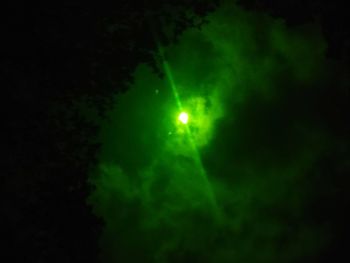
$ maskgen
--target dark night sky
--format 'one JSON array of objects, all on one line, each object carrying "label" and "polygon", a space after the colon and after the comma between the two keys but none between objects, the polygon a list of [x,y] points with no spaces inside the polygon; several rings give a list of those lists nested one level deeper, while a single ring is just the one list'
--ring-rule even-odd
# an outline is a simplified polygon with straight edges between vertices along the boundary
[{"label": "dark night sky", "polygon": [[[142,82],[143,78],[133,72],[141,62],[149,66],[157,75],[161,69],[152,55],[157,49],[155,38],[150,32],[150,17],[155,31],[160,32],[157,41],[164,46],[177,40],[184,30],[192,27],[196,20],[189,19],[184,15],[189,10],[200,18],[216,9],[214,1],[175,1],[150,1],[140,4],[135,1],[120,1],[114,6],[106,7],[72,4],[31,6],[9,5],[3,9],[1,28],[1,60],[2,104],[4,113],[3,158],[4,171],[0,178],[1,237],[5,241],[0,258],[0,262],[97,262],[100,253],[101,237],[106,221],[114,217],[103,213],[104,205],[92,207],[87,205],[87,199],[94,190],[88,182],[89,175],[97,167],[99,149],[105,156],[118,155],[121,168],[135,168],[152,155],[143,153],[131,165],[126,157],[128,153],[105,146],[111,136],[107,134],[101,145],[96,138],[102,127],[92,121],[101,119],[112,112],[122,115],[112,104],[116,94],[126,91],[133,78]],[[349,232],[346,213],[349,203],[347,188],[349,181],[349,73],[349,34],[345,4],[340,1],[295,1],[241,0],[238,4],[254,14],[263,13],[284,21],[290,32],[300,32],[296,29],[310,22],[318,24],[326,44],[324,67],[301,81],[276,73],[280,68],[272,67],[273,86],[286,85],[286,92],[270,93],[279,97],[268,105],[253,92],[245,104],[240,107],[236,122],[247,129],[235,130],[228,118],[219,122],[213,142],[205,146],[201,154],[208,173],[223,175],[217,181],[224,185],[232,183],[226,163],[236,164],[234,172],[239,173],[253,163],[252,171],[270,166],[272,161],[277,162],[277,170],[297,153],[300,145],[318,143],[318,138],[326,135],[333,139],[322,140],[320,153],[307,174],[309,180],[292,181],[291,187],[302,187],[303,215],[289,220],[302,220],[308,226],[323,224],[329,227],[327,245],[318,253],[287,262],[337,262],[346,255]],[[195,246],[181,243],[184,248],[193,249],[187,254],[169,256],[168,262],[205,262],[206,252]],[[306,141],[290,136],[290,120],[303,127],[318,127],[307,131]],[[271,213],[283,217],[291,207],[287,204],[270,211],[257,206],[253,213]],[[112,122],[110,133],[117,129],[119,138],[115,143],[124,146],[123,138],[134,134]],[[135,90],[135,96],[126,95],[124,110],[134,102],[137,107],[146,95]],[[306,90],[301,94],[291,88],[293,83],[319,85],[319,89]],[[181,50],[196,48],[192,39],[182,41],[172,54],[183,54]],[[115,197],[121,207],[129,205],[135,217],[139,216],[138,205]],[[208,52],[206,65],[217,66],[209,59],[213,56],[204,44],[198,47],[198,55]],[[189,216],[207,227],[201,213]],[[262,50],[257,59],[257,64],[264,54],[275,54],[259,46]],[[168,56],[181,66],[182,55]],[[221,241],[224,247],[231,244],[223,233]],[[253,226],[259,229],[270,225],[263,221]],[[108,234],[102,243],[105,250],[109,249]],[[210,68],[203,65],[200,69],[210,77]],[[264,151],[264,156],[251,157],[254,151]],[[170,171],[160,165],[157,170],[160,174]],[[233,106],[224,106],[225,113],[236,110]],[[307,60],[299,62],[301,75]],[[236,178],[243,187],[249,187],[242,178]],[[119,262],[134,262],[122,255]],[[270,177],[264,182],[268,190],[270,180],[280,186]],[[136,113],[122,112],[127,117],[134,118]],[[173,30],[161,31],[168,25],[174,25]],[[144,150],[136,139],[134,148]],[[107,255],[104,261],[112,260],[115,255]],[[220,158],[213,158],[213,153],[221,153]],[[307,234],[300,244],[308,243]],[[305,39],[313,39],[308,34],[304,32]],[[147,244],[147,238],[136,244]],[[160,145],[152,144],[154,151]],[[188,229],[195,228],[190,221]],[[137,236],[131,236],[130,245]],[[220,198],[226,199],[224,190]],[[270,198],[280,198],[276,193]],[[134,251],[144,251],[142,246]],[[203,226],[198,226],[197,231],[203,230]],[[250,51],[250,45],[242,51]],[[225,145],[235,146],[233,150]],[[181,223],[178,232],[183,231]],[[255,247],[249,243],[246,248]],[[273,61],[280,59],[277,54]],[[155,118],[152,123],[159,124]],[[156,236],[163,237],[159,231]],[[127,245],[118,245],[122,249]]]}]

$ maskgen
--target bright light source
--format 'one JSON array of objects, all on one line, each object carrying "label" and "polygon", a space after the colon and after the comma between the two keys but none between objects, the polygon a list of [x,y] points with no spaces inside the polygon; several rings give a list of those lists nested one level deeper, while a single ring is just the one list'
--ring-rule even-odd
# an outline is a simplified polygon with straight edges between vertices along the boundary
[{"label": "bright light source", "polygon": [[182,114],[181,112],[178,118],[180,121],[181,122],[184,124],[187,124],[188,122],[188,118],[189,118],[187,113],[186,112],[182,112]]}]

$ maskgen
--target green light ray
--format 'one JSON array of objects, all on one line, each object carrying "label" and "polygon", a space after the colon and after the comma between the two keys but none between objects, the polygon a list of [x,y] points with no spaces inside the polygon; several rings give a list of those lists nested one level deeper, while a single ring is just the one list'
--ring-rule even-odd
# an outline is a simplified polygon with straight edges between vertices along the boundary
[{"label": "green light ray", "polygon": [[163,54],[161,54],[162,61],[164,70],[165,70],[166,76],[168,80],[173,93],[175,99],[178,107],[181,113],[183,109],[180,97],[177,90],[169,65],[164,59]]},{"label": "green light ray", "polygon": [[190,129],[187,125],[186,127],[186,131],[191,144],[191,146],[194,152],[193,156],[197,167],[198,167],[199,171],[200,179],[201,179],[203,183],[203,188],[204,186],[206,193],[207,191],[208,198],[213,210],[213,214],[216,219],[220,219],[221,212],[217,203],[217,201],[210,182],[201,160],[200,154],[197,147],[196,146]]},{"label": "green light ray", "polygon": [[[190,129],[188,125],[184,125],[186,126],[186,133],[190,142],[191,147],[193,151],[193,158],[199,171],[200,179],[203,185],[203,187],[207,194],[208,200],[212,208],[214,217],[218,220],[220,217],[221,212],[217,203],[216,198],[206,172],[202,163],[199,151],[196,145]],[[158,43],[158,48],[164,71],[172,91],[178,108],[180,113],[184,112],[180,96],[173,77],[170,67],[168,63],[165,59],[162,47]]]}]

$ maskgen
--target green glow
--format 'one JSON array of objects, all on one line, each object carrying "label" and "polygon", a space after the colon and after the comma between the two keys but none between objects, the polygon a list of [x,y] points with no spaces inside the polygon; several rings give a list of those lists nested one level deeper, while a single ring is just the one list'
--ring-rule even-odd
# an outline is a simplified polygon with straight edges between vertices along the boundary
[{"label": "green glow", "polygon": [[182,112],[182,114],[181,112],[178,118],[181,123],[186,124],[188,123],[189,116],[188,115],[186,112]]},{"label": "green glow", "polygon": [[97,188],[90,198],[96,213],[104,219],[106,225],[102,242],[109,262],[154,262],[158,263],[183,262],[223,263],[230,262],[302,262],[303,255],[312,255],[322,244],[322,234],[317,235],[317,226],[302,221],[308,201],[311,182],[306,182],[321,144],[322,133],[312,126],[311,112],[319,112],[314,109],[302,114],[302,109],[312,109],[312,91],[322,85],[321,81],[309,87],[317,77],[318,68],[322,61],[324,42],[312,29],[306,28],[299,35],[298,30],[291,30],[281,22],[267,16],[247,12],[235,7],[224,7],[208,17],[209,22],[199,30],[195,29],[186,32],[175,46],[159,47],[157,59],[166,76],[160,80],[148,66],[140,65],[135,72],[135,82],[126,93],[117,95],[115,106],[105,121],[101,135],[102,147],[95,173],[91,180]]}]

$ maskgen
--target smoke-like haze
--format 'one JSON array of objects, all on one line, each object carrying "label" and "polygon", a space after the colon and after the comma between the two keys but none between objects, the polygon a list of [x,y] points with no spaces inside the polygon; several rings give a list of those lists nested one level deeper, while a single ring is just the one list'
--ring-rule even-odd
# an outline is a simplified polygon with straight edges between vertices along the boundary
[{"label": "smoke-like haze", "polygon": [[189,114],[188,126],[179,123],[177,117],[180,111],[168,77],[160,79],[145,65],[140,65],[135,74],[135,82],[126,93],[116,96],[115,107],[108,115],[101,132],[102,149],[99,157],[100,163],[90,180],[96,187],[89,200],[98,216],[104,219],[105,227],[101,242],[102,262],[216,262],[297,262],[308,259],[314,259],[329,240],[330,230],[326,224],[316,224],[308,210],[318,192],[313,175],[317,160],[335,140],[325,126],[320,111],[320,95],[329,83],[331,72],[324,56],[326,44],[317,25],[311,24],[288,28],[283,22],[261,13],[247,12],[235,6],[224,5],[208,17],[209,22],[200,29],[187,30],[175,46],[164,48],[164,58],[167,62],[184,110]]}]

